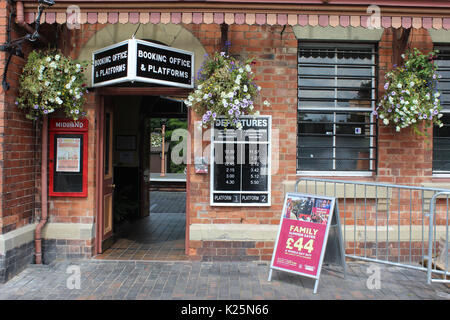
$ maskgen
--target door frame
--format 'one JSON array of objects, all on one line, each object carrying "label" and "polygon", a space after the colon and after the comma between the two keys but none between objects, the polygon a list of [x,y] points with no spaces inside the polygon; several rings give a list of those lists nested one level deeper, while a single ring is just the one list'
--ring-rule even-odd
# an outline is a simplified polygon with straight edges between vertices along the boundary
[{"label": "door frame", "polygon": [[[92,88],[91,90],[95,91],[97,97],[96,102],[96,153],[96,170],[95,174],[96,186],[96,212],[95,216],[96,220],[96,232],[94,244],[94,256],[102,252],[102,239],[103,213],[104,205],[103,196],[104,148],[104,122],[105,100],[106,96],[157,96],[164,95],[186,97],[193,90],[189,89],[172,87],[103,87],[99,88]],[[186,203],[185,254],[188,254],[189,248],[189,200],[187,196]],[[190,163],[187,164],[186,187],[186,193],[188,196],[189,186],[189,177]],[[191,115],[189,108],[187,117],[188,123],[188,130],[190,130],[190,121]]]}]

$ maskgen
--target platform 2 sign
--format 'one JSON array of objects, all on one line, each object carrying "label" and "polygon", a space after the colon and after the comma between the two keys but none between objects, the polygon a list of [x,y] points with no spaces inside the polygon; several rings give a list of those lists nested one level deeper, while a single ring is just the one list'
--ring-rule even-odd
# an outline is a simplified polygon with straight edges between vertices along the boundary
[{"label": "platform 2 sign", "polygon": [[129,39],[93,52],[92,57],[92,86],[96,87],[116,84],[126,82],[140,82],[186,88],[193,88],[194,84],[194,53],[183,50],[136,39]]},{"label": "platform 2 sign", "polygon": [[210,204],[214,206],[270,206],[270,156],[271,116],[243,116],[240,120],[243,128],[238,130],[230,127],[226,127],[224,118],[217,119],[213,127],[211,138],[212,143],[211,154],[211,179]]},{"label": "platform 2 sign", "polygon": [[270,266],[269,282],[271,279],[272,273],[272,269],[276,269],[297,274],[316,279],[317,281],[314,291],[317,292],[317,285],[324,257],[331,222],[335,209],[335,198],[329,197],[295,193],[288,193],[285,198],[279,229]]}]

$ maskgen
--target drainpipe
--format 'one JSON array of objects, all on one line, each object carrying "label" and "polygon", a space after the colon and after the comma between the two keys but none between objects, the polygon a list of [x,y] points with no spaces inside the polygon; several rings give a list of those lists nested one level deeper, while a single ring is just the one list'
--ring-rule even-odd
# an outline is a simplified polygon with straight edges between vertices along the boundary
[{"label": "drainpipe", "polygon": [[23,2],[19,1],[17,2],[16,3],[16,18],[15,22],[21,27],[25,29],[29,34],[33,34],[35,30],[29,25],[25,22],[24,15],[24,9]]},{"label": "drainpipe", "polygon": [[36,228],[35,233],[35,264],[42,264],[42,230],[44,226],[48,221],[47,184],[48,184],[47,177],[48,143],[48,117],[43,115],[42,138],[42,148],[41,152],[42,156],[41,167],[41,215],[40,220]]}]

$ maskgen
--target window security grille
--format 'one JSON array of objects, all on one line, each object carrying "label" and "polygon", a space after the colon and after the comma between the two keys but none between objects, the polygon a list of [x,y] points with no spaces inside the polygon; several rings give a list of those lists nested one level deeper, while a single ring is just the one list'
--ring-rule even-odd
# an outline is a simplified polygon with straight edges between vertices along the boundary
[{"label": "window security grille", "polygon": [[376,126],[376,120],[371,113],[376,104],[377,72],[377,60],[376,47],[372,45],[343,43],[339,44],[305,43],[299,42],[298,55],[298,126],[297,149],[297,168],[298,172],[313,171],[359,171],[368,172],[376,170],[377,143]]},{"label": "window security grille", "polygon": [[434,126],[433,131],[433,173],[440,174],[450,174],[450,46],[438,46],[434,48],[439,51],[436,61],[437,67],[437,72],[441,77],[438,82],[437,87],[441,94],[440,96],[443,116],[441,119],[444,125],[440,129],[438,126]]}]

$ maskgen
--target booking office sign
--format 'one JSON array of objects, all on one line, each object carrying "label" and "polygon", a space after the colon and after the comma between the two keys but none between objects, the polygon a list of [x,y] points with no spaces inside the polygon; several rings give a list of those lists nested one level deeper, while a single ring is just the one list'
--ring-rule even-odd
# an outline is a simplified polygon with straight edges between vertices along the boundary
[{"label": "booking office sign", "polygon": [[194,88],[194,53],[183,50],[136,39],[129,39],[93,52],[92,57],[92,87],[106,86],[126,82],[139,82],[186,88]]},{"label": "booking office sign", "polygon": [[277,237],[271,262],[268,281],[271,281],[273,269],[284,271],[316,279],[314,290],[316,294],[325,252],[330,227],[335,211],[335,197],[330,197],[296,193],[287,193],[285,199]]}]

